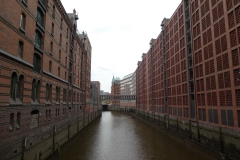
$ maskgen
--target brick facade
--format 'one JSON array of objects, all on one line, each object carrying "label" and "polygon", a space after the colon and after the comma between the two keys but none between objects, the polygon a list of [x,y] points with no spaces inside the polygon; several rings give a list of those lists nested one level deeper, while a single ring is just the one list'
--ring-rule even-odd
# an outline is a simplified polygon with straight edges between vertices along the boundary
[{"label": "brick facade", "polygon": [[[0,138],[1,144],[0,149],[1,157],[7,158],[19,153],[22,149],[22,141],[25,140],[28,146],[38,143],[41,136],[44,137],[48,133],[47,128],[60,125],[64,126],[71,122],[75,118],[85,116],[90,110],[90,106],[89,102],[90,96],[91,51],[91,45],[87,35],[85,33],[79,34],[77,31],[77,24],[78,16],[75,10],[71,14],[67,14],[60,0],[40,0],[36,1],[24,0],[12,0],[8,1],[4,0],[0,2],[0,91]],[[36,139],[27,139],[28,135],[35,135]],[[46,133],[43,132],[45,127]]]},{"label": "brick facade", "polygon": [[239,63],[240,43],[240,25],[239,20],[240,6],[240,2],[232,0],[226,1],[222,0],[218,1],[211,1],[205,0],[201,1],[193,0],[183,0],[173,14],[170,19],[164,19],[161,24],[162,30],[158,37],[150,42],[151,46],[147,53],[142,55],[142,61],[138,62],[138,66],[136,71],[137,105],[137,109],[152,111],[186,120],[193,119],[204,124],[235,129],[239,130],[240,122],[239,96],[240,91],[239,86],[240,67]]}]

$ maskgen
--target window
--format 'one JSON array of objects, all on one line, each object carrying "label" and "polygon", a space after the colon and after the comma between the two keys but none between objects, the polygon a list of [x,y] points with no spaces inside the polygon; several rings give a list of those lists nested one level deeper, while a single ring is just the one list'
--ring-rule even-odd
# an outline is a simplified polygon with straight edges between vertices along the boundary
[{"label": "window", "polygon": [[61,19],[60,29],[61,28],[62,30],[63,21],[62,17]]},{"label": "window", "polygon": [[62,43],[62,34],[60,34],[60,46]]},{"label": "window", "polygon": [[10,102],[14,101],[18,101],[18,102],[22,101],[23,97],[23,93],[24,81],[24,76],[22,75],[20,75],[19,80],[15,71],[13,74],[12,72],[11,81],[10,96],[11,99]]},{"label": "window", "polygon": [[37,54],[35,52],[34,57],[33,66],[35,67],[32,69],[38,73],[40,73],[41,67],[41,57]]},{"label": "window", "polygon": [[35,39],[34,43],[35,47],[39,48],[40,49],[44,48],[43,47],[43,39],[42,34],[38,31],[36,31],[35,34]]},{"label": "window", "polygon": [[24,13],[21,13],[20,20],[20,29],[24,31],[25,29],[26,17]]},{"label": "window", "polygon": [[21,41],[19,41],[18,53],[19,57],[23,58],[23,42]]},{"label": "window", "polygon": [[9,129],[11,132],[14,128],[14,113],[11,113],[10,116],[10,124]]},{"label": "window", "polygon": [[54,36],[54,23],[52,23],[51,35]]},{"label": "window", "polygon": [[72,64],[73,63],[69,62],[69,71],[72,72]]},{"label": "window", "polygon": [[65,57],[65,66],[67,66],[67,57]]},{"label": "window", "polygon": [[17,129],[21,128],[20,127],[20,123],[21,113],[18,112],[17,115]]},{"label": "window", "polygon": [[59,58],[58,60],[60,63],[61,59],[61,50],[59,50],[59,55],[58,59]]},{"label": "window", "polygon": [[49,70],[50,74],[52,70],[52,63],[53,62],[49,61]]},{"label": "window", "polygon": [[63,89],[63,102],[67,103],[66,102],[66,89]]},{"label": "window", "polygon": [[71,48],[70,50],[70,59],[74,58],[73,57],[73,52]]},{"label": "window", "polygon": [[79,104],[79,93],[77,93],[77,101]]},{"label": "window", "polygon": [[74,91],[73,94],[73,99],[72,97],[74,104],[76,100],[76,98],[75,100],[76,95]]},{"label": "window", "polygon": [[35,81],[37,80],[33,79],[32,86],[32,102],[39,103],[39,100],[38,100],[40,93],[40,81]]},{"label": "window", "polygon": [[65,79],[66,81],[66,77],[67,75],[65,70],[65,72]]},{"label": "window", "polygon": [[60,100],[60,87],[56,86],[56,104],[58,102],[59,104]]},{"label": "window", "polygon": [[58,77],[60,77],[60,67],[58,67]]},{"label": "window", "polygon": [[51,103],[52,91],[52,85],[47,83],[46,88],[46,99],[47,103]]},{"label": "window", "polygon": [[41,26],[42,27],[44,27],[44,15],[42,11],[40,11],[42,10],[38,8],[37,11],[37,18],[36,18],[37,20],[37,24]]},{"label": "window", "polygon": [[69,31],[67,27],[67,29],[67,39],[68,37],[68,33]]},{"label": "window", "polygon": [[53,5],[53,10],[52,17],[55,18],[55,5]]},{"label": "window", "polygon": [[53,42],[51,42],[50,45],[50,54],[54,53],[53,52]]},{"label": "window", "polygon": [[68,42],[66,42],[66,52],[68,52]]},{"label": "window", "polygon": [[69,76],[69,84],[72,85],[72,78],[73,77]]}]

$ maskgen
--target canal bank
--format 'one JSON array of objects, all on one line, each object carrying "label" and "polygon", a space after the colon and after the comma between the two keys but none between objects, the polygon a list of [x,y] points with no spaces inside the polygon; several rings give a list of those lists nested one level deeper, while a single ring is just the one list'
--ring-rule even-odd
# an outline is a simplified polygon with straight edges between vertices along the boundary
[{"label": "canal bank", "polygon": [[219,159],[232,160],[236,160],[240,159],[240,134],[224,128],[204,125],[192,120],[186,121],[188,120],[179,119],[166,115],[158,114],[154,112],[149,112],[142,110],[138,110],[134,108],[127,108],[111,107],[107,108],[111,111],[117,111],[122,113],[129,114],[163,131],[177,139],[195,148],[204,152],[214,158]]},{"label": "canal bank", "polygon": [[82,134],[63,152],[56,160],[64,160],[68,159],[75,160],[94,160],[92,159],[101,160],[145,160],[149,159],[172,160],[214,160],[213,158],[198,150],[172,137],[158,129],[146,123],[131,115],[120,112],[111,111],[103,112],[101,118],[96,119],[90,126],[86,128]]},{"label": "canal bank", "polygon": [[22,145],[22,151],[18,154],[10,159],[8,160],[40,160],[47,159],[52,160],[54,159],[72,143],[76,137],[95,120],[102,115],[102,110],[97,110],[84,115],[75,116],[71,117],[71,116],[65,121],[60,121],[51,126],[48,126],[48,128],[41,128],[41,133],[36,131],[36,133],[32,132],[34,133],[27,135],[23,138]]},{"label": "canal bank", "polygon": [[[52,152],[51,153],[50,155],[46,157],[46,160],[54,160],[61,155],[61,153],[65,151],[68,147],[72,145],[72,144],[87,127],[89,127],[92,122],[101,116],[102,116],[102,111],[100,110],[96,111],[98,112],[93,112],[89,114],[84,118],[86,119],[79,120],[77,123],[73,124],[67,128],[65,129],[68,129],[58,134],[58,140],[60,140],[62,136],[62,140],[64,137],[68,137],[68,140],[57,148]],[[74,134],[71,134],[71,130],[72,132]],[[67,135],[70,134],[70,137]],[[74,131],[78,131],[74,133]],[[54,142],[57,143],[59,142]]]}]

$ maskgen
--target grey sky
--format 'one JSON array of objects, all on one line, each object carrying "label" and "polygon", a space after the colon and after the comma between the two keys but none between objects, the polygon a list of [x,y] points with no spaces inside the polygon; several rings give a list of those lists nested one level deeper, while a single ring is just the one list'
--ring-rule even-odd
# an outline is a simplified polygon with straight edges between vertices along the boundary
[{"label": "grey sky", "polygon": [[164,17],[170,18],[182,0],[106,0],[61,0],[64,7],[67,13],[72,13],[74,8],[78,13],[79,18],[78,22],[78,26],[79,31],[86,31],[91,41],[92,48],[91,81],[100,81],[102,90],[110,92],[111,88],[111,81],[113,75],[121,78],[135,71],[137,67],[137,62],[141,60],[142,53],[146,53],[149,48],[149,43],[151,38],[157,38],[157,37],[161,30],[160,24]]}]

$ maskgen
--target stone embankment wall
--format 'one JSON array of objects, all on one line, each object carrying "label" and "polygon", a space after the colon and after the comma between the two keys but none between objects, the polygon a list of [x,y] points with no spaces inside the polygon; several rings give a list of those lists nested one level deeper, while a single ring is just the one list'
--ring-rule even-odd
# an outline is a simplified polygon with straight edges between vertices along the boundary
[{"label": "stone embankment wall", "polygon": [[[71,123],[69,120],[64,121],[60,121],[60,122],[48,127],[49,128],[45,128],[46,132],[40,132],[36,130],[35,134],[34,132],[33,132],[25,137],[26,138],[22,140],[22,148],[21,152],[20,152],[13,157],[8,160],[42,160],[48,158],[49,156],[51,157],[52,153],[58,153],[64,150],[66,144],[77,136],[80,131],[81,131],[93,121],[98,117],[101,116],[102,112],[103,111],[100,110],[87,114],[84,119],[82,116],[74,117],[74,119],[71,119]],[[31,142],[30,144],[26,142]],[[44,128],[40,128],[43,129],[44,131]]]},{"label": "stone embankment wall", "polygon": [[120,111],[125,113],[129,113],[136,117],[145,121],[166,132],[172,135],[176,138],[181,140],[203,151],[208,154],[217,159],[234,160],[240,160],[240,130],[233,130],[226,128],[215,126],[208,125],[192,120],[188,120],[180,119],[167,115],[159,114],[154,112],[150,112],[142,110],[138,110],[133,108],[123,108],[115,107],[117,108],[109,107],[109,110]]}]

